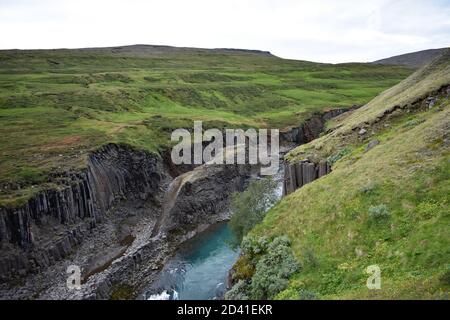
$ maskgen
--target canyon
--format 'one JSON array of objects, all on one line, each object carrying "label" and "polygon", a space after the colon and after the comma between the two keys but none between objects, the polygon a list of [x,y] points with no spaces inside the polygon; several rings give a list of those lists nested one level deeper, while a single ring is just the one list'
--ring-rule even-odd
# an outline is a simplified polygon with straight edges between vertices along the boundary
[{"label": "canyon", "polygon": [[[223,165],[177,166],[170,162],[170,157],[155,155],[129,146],[109,143],[88,155],[86,168],[77,172],[69,172],[64,176],[55,177],[56,188],[41,191],[19,207],[0,208],[0,247],[3,253],[0,263],[0,294],[1,298],[80,299],[107,299],[124,288],[133,296],[160,271],[167,259],[176,252],[178,246],[215,223],[228,220],[231,214],[228,208],[231,194],[236,191],[242,191],[249,180],[257,176],[257,167],[248,165]],[[280,132],[280,141],[286,151],[297,145],[308,142],[318,137],[323,130],[326,121],[345,112],[344,108],[315,115],[298,127],[288,128]],[[70,290],[66,288],[66,270],[69,265],[79,265],[82,270],[82,290]],[[292,192],[291,165],[284,168],[286,173],[285,194]],[[329,166],[320,163],[318,167],[319,176],[329,172]],[[314,177],[308,178],[305,170],[305,183],[312,181]]]}]

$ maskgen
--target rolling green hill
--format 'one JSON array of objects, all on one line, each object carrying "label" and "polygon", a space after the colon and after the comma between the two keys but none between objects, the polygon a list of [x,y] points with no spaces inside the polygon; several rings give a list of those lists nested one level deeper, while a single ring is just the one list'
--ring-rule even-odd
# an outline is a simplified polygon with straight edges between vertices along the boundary
[{"label": "rolling green hill", "polygon": [[266,52],[223,49],[211,50],[138,45],[126,47],[59,50],[0,51],[0,204],[13,203],[46,186],[49,181],[48,176],[83,166],[87,153],[107,142],[125,143],[157,153],[168,146],[171,130],[181,127],[192,127],[193,120],[203,120],[206,127],[265,127],[280,128],[290,125],[298,125],[314,111],[366,103],[382,91],[408,76],[413,71],[409,68],[366,64],[347,64],[333,65],[280,59]]},{"label": "rolling green hill", "polygon": [[[291,163],[304,159],[315,161],[326,159],[333,165],[331,173],[297,190],[283,199],[269,212],[264,221],[250,233],[255,237],[288,235],[293,252],[302,269],[290,278],[289,286],[275,297],[281,299],[300,299],[306,291],[312,297],[337,299],[447,299],[450,282],[450,238],[449,234],[450,214],[450,50],[446,50],[442,55],[397,85],[383,92],[363,107],[328,124],[328,133],[308,144],[300,146],[289,153],[287,157]],[[366,286],[366,267],[377,264],[381,271],[381,290],[369,290]],[[251,280],[252,269],[244,255],[236,265],[238,276]]]}]

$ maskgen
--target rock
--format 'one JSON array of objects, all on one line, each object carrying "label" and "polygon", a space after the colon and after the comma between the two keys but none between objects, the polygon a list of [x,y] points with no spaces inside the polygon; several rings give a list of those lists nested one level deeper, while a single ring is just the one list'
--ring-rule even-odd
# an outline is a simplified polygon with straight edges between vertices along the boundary
[{"label": "rock", "polygon": [[367,133],[367,130],[363,128],[361,128],[358,133],[359,135],[363,135]]},{"label": "rock", "polygon": [[298,162],[292,165],[288,163],[284,165],[285,175],[284,174],[283,196],[291,193],[302,186],[315,180],[318,178],[322,177],[331,172],[331,167],[327,161],[325,160],[320,161],[319,164],[303,160],[305,161]]},{"label": "rock", "polygon": [[302,164],[303,178],[303,185],[304,185],[313,181],[316,179],[316,168],[314,163],[313,163],[306,162]]},{"label": "rock", "polygon": [[318,178],[319,178],[327,174],[327,162],[326,160],[322,160],[319,162],[318,169]]},{"label": "rock", "polygon": [[295,170],[297,186],[295,187],[299,188],[303,186],[303,176],[302,167],[301,163],[296,163],[295,166]]},{"label": "rock", "polygon": [[433,108],[436,102],[436,98],[434,97],[429,97],[425,100],[427,101],[425,102],[429,109]]},{"label": "rock", "polygon": [[447,138],[443,140],[443,145],[446,146],[450,145],[450,139],[447,139]]},{"label": "rock", "polygon": [[327,174],[329,174],[332,170],[331,166],[328,162],[327,160]]},{"label": "rock", "polygon": [[283,142],[302,144],[307,143],[319,137],[324,130],[325,122],[346,112],[350,110],[353,110],[361,106],[356,105],[349,109],[335,109],[327,111],[322,114],[315,114],[310,118],[303,123],[300,127],[291,127],[284,130],[280,131],[280,141]]},{"label": "rock", "polygon": [[368,144],[365,149],[366,153],[368,151],[380,143],[380,141],[376,139],[372,140],[368,143]]},{"label": "rock", "polygon": [[[83,239],[83,233],[77,230],[73,225],[78,224],[84,225],[87,229],[92,229],[102,220],[104,215],[116,201],[126,198],[135,199],[152,197],[158,190],[165,174],[159,159],[155,155],[126,146],[110,144],[104,146],[90,155],[87,169],[74,173],[54,174],[60,187],[53,189],[44,190],[28,200],[26,204],[15,208],[5,207],[0,207],[0,246],[2,250],[2,258],[7,259],[2,262],[0,278],[7,278],[25,272],[34,272],[68,256]],[[4,261],[20,261],[19,265],[4,262]],[[8,251],[3,248],[13,248]]]},{"label": "rock", "polygon": [[[180,236],[186,235],[190,231],[195,230],[199,225],[206,224],[212,224],[230,217],[230,213],[227,209],[230,201],[230,197],[233,192],[244,190],[251,172],[251,167],[247,165],[203,165],[178,177],[176,184],[172,186],[171,191],[166,194],[165,204],[161,218],[157,223],[157,228],[165,233]],[[295,181],[289,181],[286,183],[287,191],[294,187]],[[292,179],[292,175],[290,167],[285,174],[288,179]],[[153,231],[153,236],[157,233]]]},{"label": "rock", "polygon": [[288,163],[287,162],[284,166],[284,189],[283,194],[286,195],[290,194],[290,193],[294,192],[297,187],[297,179],[295,173],[295,166]]}]

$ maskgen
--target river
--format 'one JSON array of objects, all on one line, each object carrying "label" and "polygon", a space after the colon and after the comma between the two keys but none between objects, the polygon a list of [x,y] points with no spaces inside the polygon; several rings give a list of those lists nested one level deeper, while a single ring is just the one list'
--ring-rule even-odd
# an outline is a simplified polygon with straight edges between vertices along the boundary
[{"label": "river", "polygon": [[[199,300],[222,299],[227,287],[227,279],[229,271],[236,261],[239,255],[239,248],[234,248],[231,244],[233,236],[226,221],[212,226],[203,232],[182,244],[176,255],[171,258],[166,264],[155,280],[146,288],[139,298],[149,300]],[[274,178],[277,182],[277,189],[276,191],[278,198],[282,198],[283,174],[282,165],[281,168]]]},{"label": "river", "polygon": [[203,300],[218,299],[222,298],[225,292],[228,272],[237,259],[239,254],[239,249],[231,247],[232,234],[227,223],[219,223],[209,228],[192,239],[184,243],[178,251],[176,255],[167,263],[157,278],[144,292],[140,297],[149,300],[172,300],[176,299],[191,300]]}]

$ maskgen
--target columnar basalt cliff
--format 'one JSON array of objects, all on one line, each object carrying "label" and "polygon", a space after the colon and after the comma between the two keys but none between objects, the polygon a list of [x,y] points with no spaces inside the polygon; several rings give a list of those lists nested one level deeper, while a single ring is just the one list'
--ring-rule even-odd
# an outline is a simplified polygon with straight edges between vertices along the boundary
[{"label": "columnar basalt cliff", "polygon": [[[292,128],[280,132],[280,138],[282,142],[289,143],[294,143],[298,145],[304,144],[310,142],[319,137],[322,132],[324,132],[326,120],[327,121],[346,112],[354,110],[360,107],[360,106],[355,105],[350,108],[335,109],[318,114],[315,114],[300,126],[296,128]],[[288,163],[284,163],[284,174],[283,195],[288,195],[304,185],[313,181],[331,172],[331,166],[324,160],[317,163],[306,160],[294,164]]]},{"label": "columnar basalt cliff", "polygon": [[[379,127],[384,128],[385,121],[398,117],[404,113],[409,113],[433,108],[439,99],[447,99],[450,95],[450,86],[447,83],[436,90],[427,93],[419,97],[410,103],[402,105],[396,105],[388,109],[371,123],[366,123],[362,126],[355,126],[353,129],[354,135],[360,140],[365,140],[370,136],[369,130],[373,132],[379,130]],[[304,185],[313,181],[331,172],[331,167],[327,160],[319,159],[312,157],[314,159],[303,160],[296,163],[284,163],[284,175],[285,179],[283,187],[283,195],[288,195]],[[303,124],[300,128],[291,130],[284,140],[290,141],[304,139],[300,144],[309,142],[320,136],[319,128],[324,129],[325,121],[342,114],[346,110],[338,109],[326,113],[321,116],[315,116]],[[377,144],[378,140],[373,140],[368,144],[368,148],[372,147],[374,143]],[[348,110],[358,109],[357,105]]]},{"label": "columnar basalt cliff", "polygon": [[116,201],[127,198],[134,198],[142,200],[153,197],[167,178],[162,163],[156,156],[127,146],[108,144],[91,154],[88,160],[87,169],[81,172],[68,175],[63,179],[67,182],[56,189],[44,190],[28,200],[26,204],[16,208],[0,208],[0,247],[2,251],[2,256],[0,260],[0,280],[7,280],[16,275],[24,275],[30,272],[36,272],[62,259],[73,252],[74,248],[82,242],[85,234],[95,227],[98,222],[102,221],[106,212]]},{"label": "columnar basalt cliff", "polygon": [[[138,289],[144,280],[154,275],[179,244],[210,225],[229,218],[229,197],[232,192],[242,190],[250,176],[250,167],[243,165],[202,165],[172,180],[167,162],[152,154],[123,145],[107,144],[91,154],[87,160],[87,167],[82,172],[69,174],[58,180],[66,182],[57,189],[44,190],[33,197],[24,205],[16,208],[1,208],[0,247],[2,254],[0,261],[0,298],[4,294],[11,298],[26,298],[34,295],[34,291],[38,291],[51,285],[53,289],[45,289],[41,296],[45,298],[71,299],[108,298],[116,286],[124,283]],[[57,280],[48,279],[48,285],[39,274],[54,267],[61,272],[61,266],[80,250],[91,253],[89,258],[75,258],[81,264],[83,275],[83,287],[82,291],[70,292],[65,285],[65,273],[59,274]],[[28,279],[25,289],[9,289],[1,284],[6,284],[16,277]],[[121,236],[102,235],[100,230],[106,226],[107,232],[113,233],[122,228]],[[90,241],[107,242],[106,246],[98,243],[84,244],[87,237]],[[127,225],[130,218],[134,221],[132,225]],[[124,243],[126,239],[131,239],[130,243]]]},{"label": "columnar basalt cliff", "polygon": [[304,160],[297,163],[286,163],[284,166],[284,176],[283,195],[287,195],[293,192],[304,185],[313,181],[331,172],[331,167],[325,159],[321,161],[317,164],[308,160]]}]

